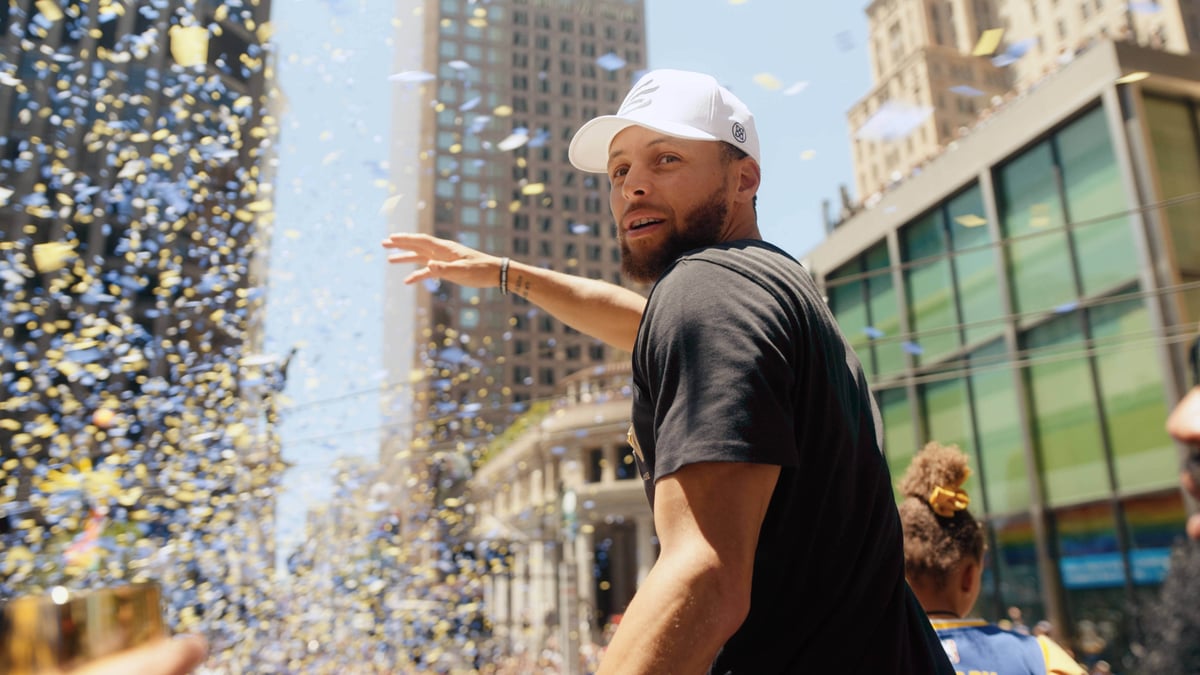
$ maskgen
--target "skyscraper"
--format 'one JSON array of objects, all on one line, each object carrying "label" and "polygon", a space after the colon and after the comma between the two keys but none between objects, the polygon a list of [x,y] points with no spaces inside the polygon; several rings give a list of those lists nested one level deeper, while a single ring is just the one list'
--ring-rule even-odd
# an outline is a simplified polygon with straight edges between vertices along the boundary
[{"label": "skyscraper", "polygon": [[[428,233],[549,268],[619,283],[619,252],[608,213],[604,177],[578,172],[567,160],[567,146],[576,129],[593,116],[613,112],[645,63],[644,10],[642,0],[443,0],[436,3],[400,2],[396,82],[397,100],[392,159],[397,193],[392,214],[393,230]],[[385,462],[407,452],[410,434],[415,455],[431,456],[445,450],[473,457],[517,416],[553,395],[556,383],[568,374],[612,358],[611,349],[566,327],[517,296],[501,294],[497,288],[479,290],[429,284],[415,291],[415,315],[388,310],[388,350],[414,336],[415,367],[403,348],[390,358],[392,389],[397,395],[388,411],[399,416],[410,396],[416,403],[412,434],[403,425],[385,450]],[[395,277],[388,301],[397,306],[404,295]]]},{"label": "skyscraper", "polygon": [[1113,39],[1178,53],[1190,53],[1200,39],[1200,0],[1165,0],[1161,2],[1135,2],[1016,0],[875,0],[867,7],[870,55],[874,88],[848,112],[858,199],[865,202],[911,175],[1007,100],[1027,92],[1050,74],[1098,41]]}]

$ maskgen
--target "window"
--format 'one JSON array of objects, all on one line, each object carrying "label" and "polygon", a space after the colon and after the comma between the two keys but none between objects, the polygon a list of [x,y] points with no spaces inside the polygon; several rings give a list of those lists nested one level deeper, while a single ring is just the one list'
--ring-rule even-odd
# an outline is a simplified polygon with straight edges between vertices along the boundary
[{"label": "window", "polygon": [[[1194,104],[1189,105],[1181,101],[1146,96],[1144,100],[1148,127],[1162,192],[1161,198],[1165,200],[1179,199],[1176,203],[1159,210],[1159,216],[1165,221],[1171,246],[1184,283],[1200,282],[1200,236],[1196,236],[1196,224],[1200,222],[1200,200],[1179,198],[1194,193],[1200,183],[1200,140],[1194,131],[1200,123],[1200,114]],[[1200,290],[1194,289],[1183,294],[1191,322],[1200,321]]]},{"label": "window", "polygon": [[626,480],[638,478],[639,476],[636,463],[633,452],[632,447],[627,444],[620,445],[620,452],[616,467],[615,475],[618,480]]},{"label": "window", "polygon": [[1082,352],[1084,344],[1079,311],[1055,318],[1029,331],[1022,338],[1023,357],[1032,363],[1025,370],[1032,422],[1031,430],[1043,474],[1047,501],[1051,505],[1061,505],[1101,498],[1108,494],[1109,488],[1097,402],[1094,397],[1090,367]]},{"label": "window", "polygon": [[593,448],[586,451],[587,463],[587,470],[586,479],[588,483],[597,483],[601,482],[603,475],[603,469],[606,463],[603,456],[603,448]]},{"label": "window", "polygon": [[978,450],[974,463],[983,479],[988,514],[1006,514],[1026,511],[1031,503],[1028,468],[1025,459],[1022,439],[1021,420],[1010,362],[1004,342],[996,340],[970,354],[967,360],[969,371],[968,381],[976,413],[976,434]]},{"label": "window", "polygon": [[990,246],[992,239],[987,223],[981,191],[976,184],[946,202],[946,220],[951,250],[955,252],[952,262],[959,299],[965,342],[970,345],[1000,335],[1003,326],[999,320],[1004,314],[998,283],[997,260],[995,250]]},{"label": "window", "polygon": [[1130,221],[1126,213],[1128,205],[1103,108],[1097,107],[1058,133],[1055,140],[1059,153],[1065,202],[1069,220],[1073,223],[1072,238],[1074,242],[1083,294],[1088,295],[1110,290],[1116,286],[1136,280],[1139,269]]},{"label": "window", "polygon": [[[1088,315],[1095,351],[1096,369],[1104,413],[1104,426],[1113,453],[1118,487],[1124,491],[1170,488],[1176,481],[1177,451],[1162,426],[1168,412],[1163,396],[1163,373],[1153,346],[1142,344],[1139,337],[1153,333],[1144,300],[1132,299],[1089,308]],[[1139,289],[1131,285],[1125,292],[1134,293]]]},{"label": "window", "polygon": [[915,260],[914,265],[905,269],[904,278],[911,335],[909,349],[918,365],[936,361],[959,347],[957,302],[949,258],[945,257],[947,245],[940,210],[927,215],[900,231],[902,255],[906,265]]},{"label": "window", "polygon": [[1046,140],[997,170],[997,200],[1005,238],[1020,238],[1007,244],[1007,257],[1014,308],[1019,314],[1051,309],[1076,298],[1072,267],[1063,228],[1063,206],[1058,192],[1051,144]]},{"label": "window", "polygon": [[[883,424],[884,436],[884,451],[894,484],[902,477],[917,449],[914,423],[905,389],[901,387],[876,392],[877,399]],[[903,500],[902,494],[895,488],[895,494],[898,502]]]}]

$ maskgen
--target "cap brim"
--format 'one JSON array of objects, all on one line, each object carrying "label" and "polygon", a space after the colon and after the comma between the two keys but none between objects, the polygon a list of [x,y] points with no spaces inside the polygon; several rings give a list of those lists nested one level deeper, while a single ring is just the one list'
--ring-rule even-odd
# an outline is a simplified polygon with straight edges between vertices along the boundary
[{"label": "cap brim", "polygon": [[586,123],[577,131],[570,144],[568,154],[570,162],[579,170],[594,173],[607,173],[610,146],[615,136],[630,126],[639,126],[671,136],[692,140],[720,140],[715,136],[685,124],[675,123],[650,123],[632,118],[610,115],[595,118]]}]

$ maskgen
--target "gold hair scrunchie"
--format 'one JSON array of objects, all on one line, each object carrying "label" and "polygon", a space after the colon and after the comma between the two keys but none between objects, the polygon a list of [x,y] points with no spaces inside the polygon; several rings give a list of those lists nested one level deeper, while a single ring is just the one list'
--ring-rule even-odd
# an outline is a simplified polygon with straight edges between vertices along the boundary
[{"label": "gold hair scrunchie", "polygon": [[942,517],[953,517],[955,513],[966,509],[970,503],[970,499],[966,492],[959,488],[948,488],[936,485],[931,493],[928,500],[931,507],[935,514]]}]

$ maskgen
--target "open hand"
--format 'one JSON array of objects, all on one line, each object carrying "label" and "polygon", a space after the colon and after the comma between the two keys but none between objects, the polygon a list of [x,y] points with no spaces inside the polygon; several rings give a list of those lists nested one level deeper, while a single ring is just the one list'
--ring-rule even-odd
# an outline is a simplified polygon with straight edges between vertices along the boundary
[{"label": "open hand", "polygon": [[499,285],[501,258],[483,253],[456,242],[423,234],[400,233],[391,235],[381,243],[384,248],[408,252],[388,255],[388,262],[394,264],[410,263],[418,265],[418,269],[407,276],[403,282],[410,284],[432,278],[448,281],[468,287],[479,288],[495,287]]}]

